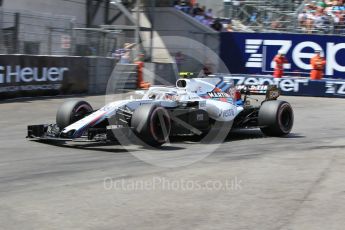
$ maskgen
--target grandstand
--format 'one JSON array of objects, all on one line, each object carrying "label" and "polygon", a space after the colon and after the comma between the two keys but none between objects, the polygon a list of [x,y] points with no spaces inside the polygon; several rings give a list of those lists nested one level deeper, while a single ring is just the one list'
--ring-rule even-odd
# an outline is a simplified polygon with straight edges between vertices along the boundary
[{"label": "grandstand", "polygon": [[297,33],[320,34],[344,34],[344,20],[345,6],[343,1],[321,1],[305,0],[293,1],[295,0],[286,1],[246,0],[242,1],[232,1],[240,4],[225,4],[225,8],[220,13],[224,15],[227,15],[233,19],[236,25],[242,25],[236,29],[239,31],[254,32],[276,32]]},{"label": "grandstand", "polygon": [[[197,2],[201,8],[205,8],[207,14],[210,8],[215,21],[219,18],[225,21],[224,18],[226,18],[233,23],[230,31],[257,32],[270,32],[274,31],[283,32],[294,32],[297,30],[298,24],[296,17],[302,5],[302,1],[293,1],[295,0],[286,1],[276,0],[278,1],[256,0],[245,0],[241,1],[212,1],[213,4],[207,1],[203,1]],[[174,5],[183,11],[186,11],[186,5],[193,9],[193,6],[190,6],[190,1],[174,1]],[[221,31],[227,31],[226,27]]]},{"label": "grandstand", "polygon": [[305,33],[322,34],[344,34],[345,30],[344,22],[345,6],[344,1],[314,1],[308,0],[303,3],[300,8],[298,14],[298,28],[301,32]]},{"label": "grandstand", "polygon": [[[207,7],[212,6],[216,7],[213,14],[216,18],[231,18],[233,31],[252,32],[274,32],[297,33],[328,34],[344,34],[344,17],[345,7],[343,1],[333,1],[291,0],[287,1],[279,0],[274,1],[262,0],[244,0],[240,1],[225,1],[221,8],[219,2],[213,4],[203,5]],[[181,9],[185,11],[185,5],[188,5],[188,1],[173,1],[177,4],[181,4]],[[206,1],[200,1],[200,5],[208,3]]]},{"label": "grandstand", "polygon": [[267,1],[269,0],[250,0],[246,1],[237,1],[238,5],[232,4],[224,9],[224,13],[229,15],[233,20],[237,20],[244,25],[247,32],[252,31],[262,32],[283,31],[287,32],[294,31],[296,26],[295,20],[295,16],[296,12],[299,8],[301,1],[285,0]]}]

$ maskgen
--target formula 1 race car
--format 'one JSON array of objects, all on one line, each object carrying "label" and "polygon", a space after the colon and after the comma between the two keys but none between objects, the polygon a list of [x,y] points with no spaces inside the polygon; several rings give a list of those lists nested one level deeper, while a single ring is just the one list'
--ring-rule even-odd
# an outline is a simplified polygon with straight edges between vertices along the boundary
[{"label": "formula 1 race car", "polygon": [[[175,87],[152,87],[142,93],[142,99],[121,100],[112,102],[95,111],[88,102],[81,100],[68,100],[61,105],[57,112],[56,119],[56,124],[29,125],[27,137],[38,140],[63,141],[75,141],[79,140],[94,141],[116,141],[119,136],[123,137],[127,132],[116,135],[117,131],[126,130],[133,134],[144,143],[153,146],[159,146],[166,143],[170,136],[193,135],[202,136],[206,135],[215,127],[215,123],[221,123],[220,127],[228,127],[227,132],[234,128],[260,128],[263,133],[268,136],[283,136],[289,134],[292,128],[294,119],[293,110],[288,102],[277,100],[281,92],[275,86],[266,85],[252,86],[240,86],[236,88],[232,80],[221,77],[216,76],[207,78],[181,79],[177,80]],[[265,99],[258,105],[252,105],[250,99],[252,94],[265,94]]]}]

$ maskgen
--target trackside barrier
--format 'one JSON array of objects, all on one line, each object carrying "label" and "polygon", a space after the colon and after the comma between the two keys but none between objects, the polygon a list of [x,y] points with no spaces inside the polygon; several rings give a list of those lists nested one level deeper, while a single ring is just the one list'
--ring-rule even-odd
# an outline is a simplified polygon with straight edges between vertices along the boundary
[{"label": "trackside barrier", "polygon": [[345,79],[345,58],[344,60],[345,47],[344,36],[319,35],[303,34],[262,33],[241,33],[234,32],[230,33],[221,33],[220,39],[221,43],[220,48],[220,56],[228,68],[229,72],[235,74],[259,74],[272,75],[275,64],[272,60],[280,49],[286,51],[286,57],[289,63],[284,64],[284,73],[289,76],[293,76],[297,77],[302,76],[308,77],[311,70],[310,59],[314,54],[315,50],[321,50],[326,62],[324,73],[326,78],[338,78]]},{"label": "trackside barrier", "polygon": [[227,75],[223,76],[225,80],[228,79],[233,79],[236,85],[266,85],[271,84],[277,85],[280,89],[283,95],[300,96],[325,97],[345,98],[345,80],[329,79],[326,78],[322,80],[311,80],[307,78],[287,77],[276,79],[271,76],[263,75]]},{"label": "trackside barrier", "polygon": [[112,76],[115,80],[115,84],[114,88],[119,89],[136,89],[138,80],[138,65],[134,64],[122,65],[118,65],[114,70],[115,62],[114,58],[96,57],[82,57],[60,56],[22,55],[0,55],[0,100],[5,99],[21,97],[49,96],[58,95],[65,95],[89,93],[90,94],[101,94],[106,92],[109,79]]},{"label": "trackside barrier", "polygon": [[89,78],[88,77],[88,63],[86,58],[80,57],[56,56],[44,56],[22,55],[0,55],[0,99],[19,97],[65,94],[84,93],[88,91]]},{"label": "trackside barrier", "polygon": [[[171,63],[163,63],[119,64],[116,65],[114,58],[104,57],[86,57],[26,55],[0,55],[0,100],[12,98],[61,95],[84,94],[102,94],[106,93],[107,87],[111,87],[116,91],[121,92],[122,89],[128,89],[147,88],[152,84],[168,84],[175,85],[176,77]],[[156,78],[155,76],[164,76],[164,79]],[[108,84],[113,82],[113,86]]]}]

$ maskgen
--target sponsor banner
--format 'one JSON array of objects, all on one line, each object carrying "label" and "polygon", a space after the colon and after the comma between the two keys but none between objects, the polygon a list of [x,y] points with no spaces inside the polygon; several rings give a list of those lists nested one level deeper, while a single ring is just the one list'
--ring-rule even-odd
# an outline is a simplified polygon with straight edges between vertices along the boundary
[{"label": "sponsor banner", "polygon": [[276,85],[281,91],[283,95],[304,96],[330,97],[345,98],[345,80],[323,79],[325,80],[311,80],[307,78],[302,78],[286,77],[278,79],[270,76],[266,76],[234,75],[229,76],[224,76],[224,79],[228,78],[234,80],[235,85]]},{"label": "sponsor banner", "polygon": [[63,94],[82,93],[87,92],[88,88],[88,76],[87,59],[82,57],[63,57],[43,56],[21,55],[0,55],[0,99],[28,96],[51,95]]},{"label": "sponsor banner", "polygon": [[298,34],[262,33],[239,33],[234,32],[230,33],[221,33],[221,38],[220,55],[231,73],[252,74],[272,74],[275,65],[273,59],[280,49],[284,50],[289,63],[284,65],[284,71],[286,76],[308,76],[311,68],[310,63],[310,59],[314,54],[315,50],[320,49],[322,55],[326,59],[326,64],[324,72],[326,78],[337,78],[345,79],[345,60],[343,57],[345,54],[345,42],[343,36],[314,35]]}]

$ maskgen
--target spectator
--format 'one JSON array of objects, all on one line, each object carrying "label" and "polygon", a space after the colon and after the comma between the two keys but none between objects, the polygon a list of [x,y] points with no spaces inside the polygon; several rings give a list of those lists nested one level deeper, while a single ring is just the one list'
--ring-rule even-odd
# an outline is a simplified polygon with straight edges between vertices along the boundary
[{"label": "spectator", "polygon": [[[190,1],[184,0],[185,1],[179,0],[181,1],[175,1],[174,4],[175,8],[176,8],[187,13],[190,13],[197,21],[218,31],[222,31],[223,30],[223,26],[220,20],[215,20],[214,17],[213,10],[211,9],[207,9],[206,11],[206,6],[202,6],[201,8],[198,2],[197,4],[195,0],[188,0]],[[184,10],[183,5],[187,3],[188,2],[189,4],[189,10]],[[232,27],[231,30],[232,32]]]},{"label": "spectator", "polygon": [[213,18],[212,9],[208,9],[208,11],[202,14],[204,15],[200,16],[196,16],[196,18],[199,18],[199,21],[203,24],[207,26],[211,26],[211,25],[213,22]]},{"label": "spectator", "polygon": [[181,0],[180,2],[180,6],[182,11],[188,14],[190,12],[190,8],[189,3],[185,0]]},{"label": "spectator", "polygon": [[318,30],[319,31],[323,31],[324,29],[324,27],[326,23],[327,18],[326,17],[324,13],[323,8],[319,7],[318,6],[316,13],[315,11],[315,15],[313,19],[314,28]]},{"label": "spectator", "polygon": [[299,26],[304,27],[306,26],[306,22],[308,17],[308,13],[307,15],[306,10],[303,10],[302,13],[299,14],[298,17]]},{"label": "spectator", "polygon": [[323,0],[322,0],[318,2],[317,5],[318,6],[324,9],[325,8],[329,5]]},{"label": "spectator", "polygon": [[339,33],[343,33],[344,21],[344,15],[345,11],[344,0],[321,0],[317,1],[310,1],[306,3],[304,8],[302,12],[298,16],[298,21],[301,28],[309,33],[316,32],[328,33],[332,32]]},{"label": "spectator", "polygon": [[184,11],[182,12],[189,13],[190,11],[190,4],[188,0],[175,0],[174,3],[174,7],[179,10]]},{"label": "spectator", "polygon": [[206,12],[206,6],[202,6],[201,9],[201,14],[203,14],[203,16]]},{"label": "spectator", "polygon": [[230,22],[228,25],[227,23],[226,32],[233,32],[232,24]]},{"label": "spectator", "polygon": [[206,13],[205,12],[205,16],[206,16],[213,19],[214,18],[213,14],[212,9],[208,9]]},{"label": "spectator", "polygon": [[219,19],[215,19],[215,20],[211,26],[213,29],[219,32],[221,32],[223,28],[223,26],[220,21]]},{"label": "spectator", "polygon": [[205,18],[204,13],[203,15],[200,11],[199,14],[197,14],[194,18],[200,22],[201,24]]},{"label": "spectator", "polygon": [[249,25],[251,25],[256,24],[257,18],[257,12],[254,12],[249,18]]},{"label": "spectator", "polygon": [[333,19],[334,23],[334,32],[338,34],[343,33],[344,33],[344,27],[345,25],[344,14],[340,12],[342,11],[335,11],[334,14],[332,14]]},{"label": "spectator", "polygon": [[134,47],[135,43],[125,43],[124,46],[124,48],[117,49],[113,55],[115,58],[115,60],[122,64],[127,64],[131,63],[131,49]]},{"label": "spectator", "polygon": [[201,7],[200,9],[199,3],[196,3],[193,9],[192,14],[195,18],[196,15],[199,15],[202,11]]},{"label": "spectator", "polygon": [[315,13],[313,12],[311,12],[307,15],[306,26],[307,33],[312,33],[313,27],[313,22],[315,17]]}]

